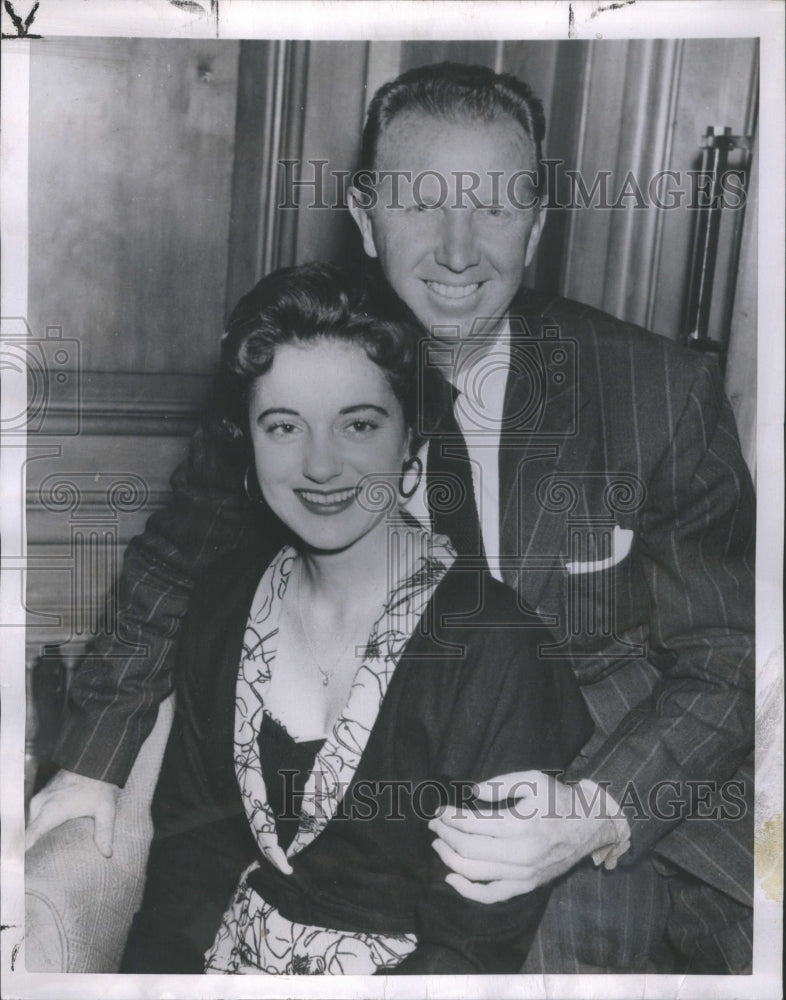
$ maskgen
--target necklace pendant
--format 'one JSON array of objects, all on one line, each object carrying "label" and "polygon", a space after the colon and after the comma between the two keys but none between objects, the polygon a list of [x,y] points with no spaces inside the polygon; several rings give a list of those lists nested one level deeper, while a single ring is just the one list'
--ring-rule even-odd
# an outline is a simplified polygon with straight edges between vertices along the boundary
[{"label": "necklace pendant", "polygon": [[328,674],[323,671],[319,671],[322,675],[322,683],[323,687],[327,687],[330,679]]}]

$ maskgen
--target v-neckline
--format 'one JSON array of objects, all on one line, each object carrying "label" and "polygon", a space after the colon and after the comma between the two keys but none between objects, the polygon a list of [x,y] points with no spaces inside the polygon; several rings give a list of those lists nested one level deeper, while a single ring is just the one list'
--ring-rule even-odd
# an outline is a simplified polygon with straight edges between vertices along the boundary
[{"label": "v-neckline", "polygon": [[[355,674],[347,702],[315,758],[304,789],[299,829],[286,854],[290,857],[300,852],[320,834],[336,811],[356,771],[395,668],[436,587],[456,557],[446,539],[423,532],[423,554],[415,560],[416,570],[392,586],[382,611],[372,627],[364,657]],[[235,730],[235,769],[249,823],[262,852],[273,862],[273,848],[278,846],[275,819],[270,808],[262,772],[257,738],[264,710],[264,691],[274,671],[282,601],[298,555],[289,545],[279,553],[262,576],[253,599],[245,631],[236,688]]]}]

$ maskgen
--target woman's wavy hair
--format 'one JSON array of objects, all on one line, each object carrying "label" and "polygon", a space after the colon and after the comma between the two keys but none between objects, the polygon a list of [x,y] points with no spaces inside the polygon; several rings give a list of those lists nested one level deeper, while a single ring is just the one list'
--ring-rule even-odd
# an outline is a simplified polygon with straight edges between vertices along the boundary
[{"label": "woman's wavy hair", "polygon": [[[334,265],[313,263],[274,271],[240,299],[231,314],[222,340],[219,403],[222,430],[234,442],[250,453],[248,418],[249,396],[254,380],[271,369],[277,349],[284,345],[306,345],[326,338],[358,345],[383,372],[402,408],[406,425],[413,433],[413,452],[418,446],[418,343],[426,335],[408,310],[383,281],[365,273],[362,282]],[[440,396],[423,387],[426,399]]]}]

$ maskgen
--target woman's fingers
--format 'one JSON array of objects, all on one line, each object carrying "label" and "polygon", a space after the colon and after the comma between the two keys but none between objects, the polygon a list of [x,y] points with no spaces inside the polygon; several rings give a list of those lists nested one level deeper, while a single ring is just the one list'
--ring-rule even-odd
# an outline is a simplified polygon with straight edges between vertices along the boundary
[{"label": "woman's fingers", "polygon": [[294,873],[286,855],[279,845],[275,844],[270,846],[264,850],[265,855],[272,864],[285,874],[289,875]]}]

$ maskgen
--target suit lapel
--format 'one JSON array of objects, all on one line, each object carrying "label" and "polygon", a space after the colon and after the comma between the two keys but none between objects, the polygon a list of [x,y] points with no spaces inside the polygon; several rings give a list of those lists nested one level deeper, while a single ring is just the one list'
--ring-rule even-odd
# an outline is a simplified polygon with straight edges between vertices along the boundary
[{"label": "suit lapel", "polygon": [[578,435],[579,424],[590,425],[593,419],[593,401],[583,385],[581,395],[576,375],[578,359],[575,341],[564,337],[557,325],[549,325],[543,311],[528,309],[526,299],[519,299],[511,309],[511,361],[506,390],[499,458],[500,543],[503,557],[503,577],[508,585],[518,588],[526,603],[535,609],[554,574],[563,572],[566,537],[566,515],[571,512],[582,514],[582,497],[568,478],[584,471],[593,460],[587,434]]}]

